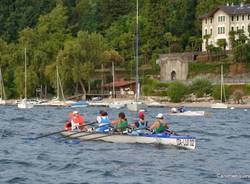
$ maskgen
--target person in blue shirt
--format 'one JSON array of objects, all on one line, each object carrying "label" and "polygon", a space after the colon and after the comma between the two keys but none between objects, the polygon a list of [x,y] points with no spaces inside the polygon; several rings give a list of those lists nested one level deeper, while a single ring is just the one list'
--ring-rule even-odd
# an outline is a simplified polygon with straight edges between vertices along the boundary
[{"label": "person in blue shirt", "polygon": [[178,111],[182,113],[186,111],[185,107],[184,106],[180,106],[178,109]]},{"label": "person in blue shirt", "polygon": [[105,111],[101,111],[99,112],[99,116],[97,116],[97,118],[98,128],[96,128],[96,132],[104,133],[109,131],[110,125],[110,121],[108,117],[108,113]]}]

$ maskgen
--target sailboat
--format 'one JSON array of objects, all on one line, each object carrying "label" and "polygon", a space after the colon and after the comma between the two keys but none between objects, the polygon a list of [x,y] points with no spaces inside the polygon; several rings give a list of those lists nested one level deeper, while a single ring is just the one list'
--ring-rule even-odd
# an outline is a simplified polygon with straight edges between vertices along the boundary
[{"label": "sailboat", "polygon": [[[57,94],[56,98],[53,99],[48,102],[47,105],[54,106],[66,106],[70,105],[66,103],[65,100],[64,94],[63,91],[61,82],[59,74],[58,64],[56,67],[56,80],[57,78],[56,82],[57,86],[56,84],[57,88]],[[60,100],[60,99],[60,94],[61,92],[62,100]]]},{"label": "sailboat", "polygon": [[135,100],[131,103],[127,104],[127,106],[128,110],[133,111],[138,111],[146,108],[146,106],[143,102],[139,101],[140,95],[140,88],[139,79],[138,64],[139,46],[139,38],[138,34],[139,28],[138,22],[139,24],[139,13],[138,0],[137,1],[137,7],[136,24],[136,89]]},{"label": "sailboat", "polygon": [[[124,102],[114,101],[108,104],[109,108],[120,109],[124,107],[125,107],[125,103]],[[112,71],[113,83],[112,88],[113,86],[112,95],[115,96],[115,76],[114,65],[114,61],[112,61]]]},{"label": "sailboat", "polygon": [[25,50],[25,98],[22,100],[17,104],[18,108],[24,109],[28,109],[33,108],[34,104],[27,100],[27,68],[26,64],[27,66],[26,61],[26,47]]},{"label": "sailboat", "polygon": [[223,65],[221,65],[221,94],[220,96],[221,100],[220,98],[221,102],[220,103],[216,103],[211,105],[211,108],[220,109],[224,109],[228,108],[227,104],[223,103],[223,95],[225,98],[225,90],[224,86],[223,71]]},{"label": "sailboat", "polygon": [[0,67],[0,105],[5,105],[6,103],[6,96],[4,86],[2,74],[1,69]]}]

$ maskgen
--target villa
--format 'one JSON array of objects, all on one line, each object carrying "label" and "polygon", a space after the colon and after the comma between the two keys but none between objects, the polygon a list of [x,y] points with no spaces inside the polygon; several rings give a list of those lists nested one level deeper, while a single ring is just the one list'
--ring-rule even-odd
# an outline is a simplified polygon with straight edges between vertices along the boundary
[{"label": "villa", "polygon": [[[234,31],[243,30],[246,36],[249,38],[250,30],[250,4],[245,4],[241,3],[240,5],[228,4],[223,6],[219,6],[215,9],[209,13],[207,13],[201,17],[202,23],[202,36],[203,40],[202,47],[202,51],[206,51],[206,44],[211,45],[217,46],[217,41],[221,39],[225,40],[227,44],[225,50],[230,50],[231,49],[231,45],[229,41],[229,35],[230,31]],[[206,35],[208,35],[207,39]]]}]

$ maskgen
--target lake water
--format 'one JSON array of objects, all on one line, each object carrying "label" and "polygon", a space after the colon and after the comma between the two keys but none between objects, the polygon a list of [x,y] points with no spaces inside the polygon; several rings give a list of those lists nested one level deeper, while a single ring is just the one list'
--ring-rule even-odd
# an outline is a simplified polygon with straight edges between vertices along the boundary
[{"label": "lake water", "polygon": [[[38,107],[28,110],[21,110],[16,107],[6,106],[1,106],[0,111],[0,183],[19,184],[55,184],[104,183],[110,184],[153,183],[169,183],[173,184],[190,183],[234,183],[241,184],[250,182],[250,109],[244,112],[244,109],[224,110],[215,110],[203,108],[197,108],[191,110],[204,110],[212,113],[211,117],[173,117],[167,116],[171,129],[182,133],[191,135],[197,137],[197,148],[194,150],[187,150],[172,148],[156,145],[130,144],[122,144],[88,141],[78,143],[63,139],[60,135],[56,135],[36,140],[28,139],[44,134],[60,130],[68,117],[68,113],[74,109],[66,108],[44,107]],[[85,117],[89,122],[93,121],[101,108],[89,107],[91,108],[78,109]],[[149,108],[146,114],[147,120],[152,121],[155,115],[160,112],[165,113],[170,109],[164,108]],[[111,119],[115,119],[120,110],[113,110],[107,109]],[[128,119],[133,122],[136,118],[136,113],[129,113],[125,109]]]}]

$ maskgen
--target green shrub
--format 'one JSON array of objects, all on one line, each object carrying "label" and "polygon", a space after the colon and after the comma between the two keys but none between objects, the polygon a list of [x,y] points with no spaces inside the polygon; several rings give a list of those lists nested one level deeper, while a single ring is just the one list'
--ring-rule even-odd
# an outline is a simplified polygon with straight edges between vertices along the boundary
[{"label": "green shrub", "polygon": [[170,98],[172,102],[180,102],[185,99],[184,98],[187,93],[187,86],[181,82],[180,81],[176,81],[172,83],[171,83],[168,88],[168,93],[167,93]]},{"label": "green shrub", "polygon": [[191,85],[189,86],[190,90],[191,93],[195,94],[198,98],[202,97],[206,94],[211,94],[212,92],[212,84],[208,79],[204,78],[197,78],[193,80]]},{"label": "green shrub", "polygon": [[245,95],[250,95],[250,85],[248,84],[246,85],[245,86],[244,91]]},{"label": "green shrub", "polygon": [[240,102],[243,103],[243,99],[244,93],[242,90],[235,90],[232,95],[233,98],[235,103],[240,104]]}]

